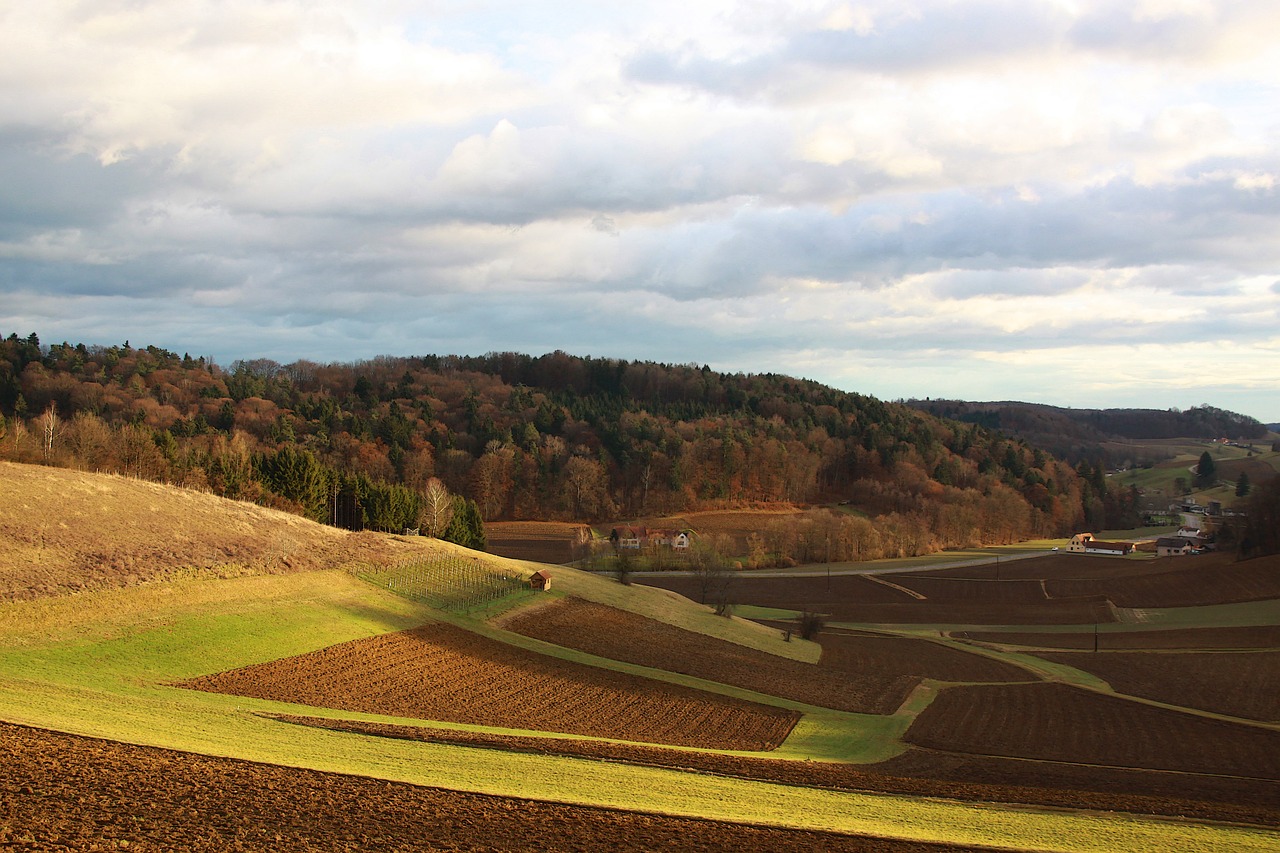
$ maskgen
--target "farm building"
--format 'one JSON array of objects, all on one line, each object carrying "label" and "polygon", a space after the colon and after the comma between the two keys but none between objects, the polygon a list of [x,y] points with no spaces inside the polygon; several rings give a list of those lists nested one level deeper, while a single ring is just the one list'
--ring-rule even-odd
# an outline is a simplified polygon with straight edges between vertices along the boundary
[{"label": "farm building", "polygon": [[649,529],[643,526],[620,526],[612,529],[609,538],[616,548],[637,550],[649,547],[665,547],[680,550],[689,548],[690,542],[689,532],[669,529]]},{"label": "farm building", "polygon": [[545,591],[550,590],[552,581],[551,575],[542,569],[533,573],[530,580],[530,585],[531,589]]},{"label": "farm building", "polygon": [[1073,536],[1067,550],[1070,552],[1114,556],[1123,556],[1133,552],[1135,546],[1128,542],[1106,542],[1095,539],[1092,533],[1078,533]]},{"label": "farm building", "polygon": [[1160,537],[1156,543],[1157,556],[1161,557],[1168,556],[1184,556],[1193,553],[1193,544],[1190,539],[1180,536]]},{"label": "farm building", "polygon": [[1176,536],[1180,537],[1193,539],[1195,538],[1199,538],[1201,534],[1198,528],[1187,526],[1183,526],[1178,529]]}]

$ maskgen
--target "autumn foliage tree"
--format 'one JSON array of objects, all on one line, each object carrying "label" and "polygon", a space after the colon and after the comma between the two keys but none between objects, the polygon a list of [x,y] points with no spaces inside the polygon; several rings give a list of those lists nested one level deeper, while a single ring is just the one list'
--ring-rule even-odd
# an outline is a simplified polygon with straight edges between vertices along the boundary
[{"label": "autumn foliage tree", "polygon": [[907,407],[785,376],[717,373],[706,367],[575,357],[559,352],[537,357],[522,355],[383,357],[344,365],[250,359],[226,366],[152,346],[53,344],[14,334],[0,342],[0,412],[8,424],[0,455],[10,459],[124,473],[210,489],[219,495],[289,508],[320,521],[395,531],[418,527],[441,536],[446,530],[479,529],[475,519],[552,519],[588,521],[744,505],[845,503],[859,511],[841,518],[814,514],[758,534],[751,557],[755,561],[842,559],[854,554],[899,554],[1060,534],[1125,518],[1135,500],[1109,487],[1099,465],[1072,466],[980,425],[945,421]]}]

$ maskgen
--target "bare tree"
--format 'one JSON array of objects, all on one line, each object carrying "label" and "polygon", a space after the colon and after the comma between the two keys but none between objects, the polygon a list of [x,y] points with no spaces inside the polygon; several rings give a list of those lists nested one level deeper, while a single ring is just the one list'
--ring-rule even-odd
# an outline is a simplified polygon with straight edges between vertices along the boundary
[{"label": "bare tree", "polygon": [[454,509],[454,501],[446,486],[437,478],[432,477],[428,482],[424,494],[423,508],[419,522],[420,528],[428,535],[439,539],[452,521]]},{"label": "bare tree", "polygon": [[825,618],[822,614],[806,609],[797,618],[796,632],[805,640],[813,640],[825,625]]},{"label": "bare tree", "polygon": [[718,601],[723,597],[732,578],[725,562],[725,558],[710,543],[698,541],[692,549],[693,572],[700,595],[700,603],[705,604]]},{"label": "bare tree", "polygon": [[61,420],[57,413],[55,405],[51,403],[40,419],[43,455],[46,462],[52,459],[55,441],[60,433]]}]

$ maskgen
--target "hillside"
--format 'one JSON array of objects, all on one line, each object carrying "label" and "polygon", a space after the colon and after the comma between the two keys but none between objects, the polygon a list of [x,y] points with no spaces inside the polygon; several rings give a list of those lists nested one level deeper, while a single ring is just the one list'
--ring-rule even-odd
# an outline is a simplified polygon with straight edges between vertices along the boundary
[{"label": "hillside", "polygon": [[754,505],[844,504],[890,530],[891,556],[1067,533],[1076,528],[1119,527],[1137,521],[1131,496],[1020,441],[977,425],[945,421],[905,406],[783,375],[718,373],[706,367],[571,356],[567,354],[385,357],[351,364],[236,362],[230,369],[155,347],[44,345],[34,336],[0,340],[0,458],[164,480],[289,511],[337,526],[388,531],[440,524],[433,497],[442,488],[460,501],[451,518],[477,532],[482,522],[509,520],[603,522]]},{"label": "hillside", "polygon": [[[1,520],[28,551],[0,556],[9,580],[26,577],[23,560],[42,544],[64,581],[0,603],[0,845],[28,849],[389,849],[433,847],[528,849],[644,849],[697,836],[701,849],[942,850],[988,848],[1128,853],[1153,849],[1273,850],[1280,779],[1273,702],[1277,677],[1275,560],[1120,559],[1060,554],[1008,563],[878,577],[770,577],[735,572],[736,601],[748,612],[789,624],[790,609],[817,609],[831,619],[815,643],[787,637],[778,626],[724,618],[672,592],[552,566],[553,590],[535,593],[523,582],[535,566],[423,538],[345,532],[241,502],[118,477],[6,464],[0,468]],[[423,557],[470,576],[474,567],[521,581],[481,607],[437,608],[423,598]],[[94,553],[75,532],[96,526],[121,570],[71,594],[77,574],[93,571]],[[323,568],[355,559],[383,560],[378,571],[357,573]],[[226,542],[225,563],[195,563],[200,552]],[[1100,621],[1108,655],[1064,656],[1098,641]],[[1152,627],[1172,637],[1146,654]],[[191,515],[200,519],[177,539],[172,527]],[[1188,688],[1186,666],[1206,684]],[[29,536],[34,517],[51,533]],[[1180,667],[1160,666],[1176,648]]]},{"label": "hillside", "polygon": [[0,462],[0,601],[121,587],[152,581],[197,576],[218,577],[299,572],[390,560],[412,546],[405,541],[369,533],[354,533],[320,525],[292,514],[199,492],[126,477]]},{"label": "hillside", "polygon": [[[979,425],[1024,439],[1029,443],[1075,464],[1083,460],[1102,461],[1112,468],[1124,462],[1141,464],[1166,458],[1157,447],[1135,451],[1130,442],[1178,439],[1230,439],[1245,442],[1264,441],[1269,429],[1254,418],[1206,405],[1180,410],[1122,409],[1077,409],[1014,401],[986,402],[941,399],[913,400],[906,405],[933,415]],[[1109,446],[1117,442],[1124,443],[1123,447]]]}]

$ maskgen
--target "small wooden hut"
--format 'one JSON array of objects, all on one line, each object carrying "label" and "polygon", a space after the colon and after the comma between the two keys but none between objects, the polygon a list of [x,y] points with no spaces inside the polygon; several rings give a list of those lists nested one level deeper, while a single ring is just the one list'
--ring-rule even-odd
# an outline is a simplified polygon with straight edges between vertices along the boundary
[{"label": "small wooden hut", "polygon": [[552,579],[549,573],[540,570],[533,573],[530,580],[531,589],[546,591],[551,589],[551,585]]}]

